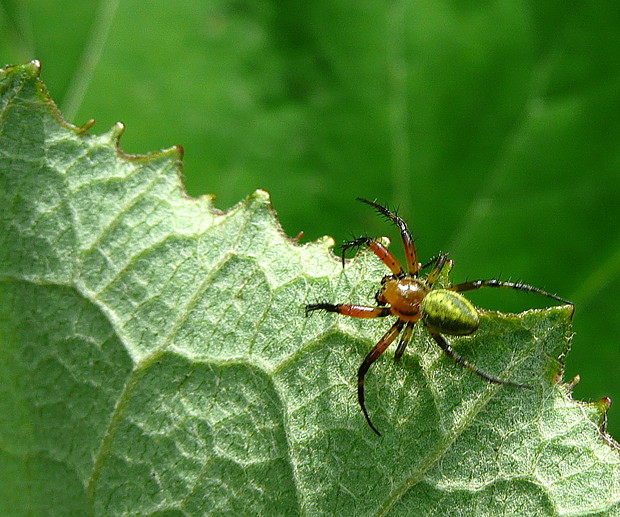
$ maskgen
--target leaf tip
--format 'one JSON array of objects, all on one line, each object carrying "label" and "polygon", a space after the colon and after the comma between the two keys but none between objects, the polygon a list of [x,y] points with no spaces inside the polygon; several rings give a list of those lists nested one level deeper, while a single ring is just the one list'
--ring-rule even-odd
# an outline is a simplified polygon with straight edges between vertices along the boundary
[{"label": "leaf tip", "polygon": [[[581,379],[579,374],[576,374],[573,379],[566,385],[569,391],[572,392],[575,386],[579,383]],[[558,383],[562,381],[559,378]]]},{"label": "leaf tip", "polygon": [[41,70],[41,65],[40,61],[35,59],[24,65],[7,65],[0,69],[0,76],[5,76],[11,74],[22,74],[26,75],[30,79],[36,79],[40,76]]},{"label": "leaf tip", "polygon": [[609,445],[619,450],[620,447],[613,437],[607,433],[607,423],[608,413],[612,405],[612,400],[608,395],[588,404],[594,409],[595,414],[591,420],[598,426],[603,437]]},{"label": "leaf tip", "polygon": [[257,189],[250,195],[250,199],[254,201],[254,200],[260,203],[269,204],[271,204],[271,197],[269,192],[263,189]]},{"label": "leaf tip", "polygon": [[33,78],[38,77],[40,76],[41,70],[41,64],[39,60],[35,59],[33,59],[26,65],[25,66],[25,70],[27,70]]},{"label": "leaf tip", "polygon": [[76,129],[78,129],[80,133],[87,133],[95,124],[95,119],[90,119],[83,124]]},{"label": "leaf tip", "polygon": [[125,125],[121,122],[116,122],[111,128],[109,132],[110,138],[115,141],[118,142],[125,130]]},{"label": "leaf tip", "polygon": [[612,400],[610,397],[606,396],[593,403],[596,407],[600,409],[601,412],[605,412],[605,413],[611,408],[612,404]]}]

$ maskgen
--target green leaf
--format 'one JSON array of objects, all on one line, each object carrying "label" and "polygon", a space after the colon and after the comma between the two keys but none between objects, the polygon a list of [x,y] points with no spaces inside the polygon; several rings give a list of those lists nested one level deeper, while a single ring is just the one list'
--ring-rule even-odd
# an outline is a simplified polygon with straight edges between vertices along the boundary
[{"label": "green leaf", "polygon": [[[381,235],[389,231],[378,217],[357,207],[353,197],[360,196],[397,206],[410,223],[425,257],[441,249],[459,260],[453,280],[503,276],[537,285],[575,302],[573,349],[566,366],[567,377],[583,376],[574,393],[582,399],[620,398],[620,346],[620,234],[617,223],[620,218],[620,94],[620,11],[615,0],[570,4],[556,0],[440,2],[434,0],[390,2],[371,0],[351,9],[350,0],[314,0],[310,2],[277,2],[258,0],[152,2],[136,31],[136,13],[143,9],[143,0],[77,3],[73,0],[6,0],[0,9],[0,54],[6,63],[42,59],[46,84],[68,120],[82,122],[94,117],[103,129],[122,119],[129,129],[123,136],[123,148],[136,154],[182,142],[187,190],[191,195],[214,193],[219,208],[228,208],[259,186],[269,191],[284,229],[292,236],[303,230],[308,241],[329,233],[338,242],[353,234]],[[545,303],[487,290],[472,296],[478,305],[514,312]],[[608,430],[620,437],[620,411],[609,414]]]},{"label": "green leaf", "polygon": [[368,409],[384,437],[378,438],[368,427],[356,402],[356,370],[365,354],[388,328],[390,321],[360,321],[329,314],[304,318],[303,304],[320,300],[369,303],[385,268],[371,253],[363,252],[343,270],[331,252],[332,240],[327,238],[302,246],[287,238],[279,227],[266,193],[259,190],[224,214],[213,209],[210,198],[189,199],[180,180],[180,153],[178,148],[142,156],[125,156],[118,148],[121,125],[98,137],[63,122],[38,77],[38,63],[4,69],[0,78],[0,508],[1,515],[201,515],[205,514],[320,515],[620,515],[618,447],[601,431],[609,401],[587,404],[571,400],[570,387],[561,383],[563,362],[571,335],[571,310],[567,307],[533,310],[517,315],[483,312],[480,331],[469,337],[450,340],[460,353],[488,373],[533,385],[533,391],[491,385],[452,363],[420,328],[403,359],[395,365],[390,350],[371,368],[366,385]]}]

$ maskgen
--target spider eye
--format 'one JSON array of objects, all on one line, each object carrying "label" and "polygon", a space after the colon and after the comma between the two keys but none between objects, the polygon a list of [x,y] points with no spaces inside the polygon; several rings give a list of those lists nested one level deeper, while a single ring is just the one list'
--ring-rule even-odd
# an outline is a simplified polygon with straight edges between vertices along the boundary
[{"label": "spider eye", "polygon": [[459,293],[443,289],[436,289],[427,294],[422,301],[422,306],[423,320],[428,327],[438,332],[450,335],[467,335],[476,331],[479,326],[479,316],[477,310],[471,302]]}]

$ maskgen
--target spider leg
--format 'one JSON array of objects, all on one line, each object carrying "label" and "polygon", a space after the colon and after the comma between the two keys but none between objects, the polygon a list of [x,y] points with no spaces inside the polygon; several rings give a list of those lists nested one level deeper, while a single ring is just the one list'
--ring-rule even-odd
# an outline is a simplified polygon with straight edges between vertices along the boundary
[{"label": "spider leg", "polygon": [[358,400],[361,408],[368,423],[371,428],[377,435],[381,436],[381,434],[373,424],[368,413],[365,405],[364,384],[365,375],[371,366],[384,352],[395,339],[402,329],[405,323],[403,320],[398,319],[382,338],[379,341],[366,357],[360,366],[358,372]]},{"label": "spider leg", "polygon": [[443,254],[439,254],[441,255],[434,256],[426,263],[422,265],[421,264],[420,270],[423,270],[427,268],[432,265],[434,265],[441,256]]},{"label": "spider leg", "polygon": [[510,381],[506,381],[485,373],[473,364],[462,357],[449,345],[442,335],[434,331],[427,327],[430,334],[439,347],[452,359],[458,364],[469,370],[487,381],[492,383],[505,385],[509,386],[529,389],[533,389],[531,386]]},{"label": "spider leg", "polygon": [[517,283],[501,281],[494,279],[482,280],[470,281],[448,287],[449,290],[459,292],[469,291],[486,287],[507,288],[536,293],[560,302],[564,304],[574,305],[573,303],[556,295],[547,292],[539,288],[529,285],[517,282]]},{"label": "spider leg", "polygon": [[405,273],[401,265],[395,256],[390,252],[388,248],[376,240],[366,237],[362,237],[343,243],[341,247],[342,253],[342,263],[344,268],[345,260],[345,253],[348,249],[359,247],[366,244],[384,264],[398,277],[403,277]]},{"label": "spider leg", "polygon": [[371,206],[397,226],[400,230],[402,240],[405,251],[408,269],[410,274],[416,277],[421,265],[418,262],[417,253],[411,233],[406,223],[402,218],[385,207],[375,202],[370,201],[363,198],[358,198],[356,199]]},{"label": "spider leg", "polygon": [[411,338],[412,333],[415,323],[416,322],[408,322],[405,327],[402,335],[394,355],[394,360],[399,361],[403,354]]},{"label": "spider leg", "polygon": [[441,272],[447,261],[448,254],[439,254],[435,259],[435,264],[433,268],[429,273],[426,280],[428,284],[432,286],[437,280]]},{"label": "spider leg", "polygon": [[374,307],[352,304],[341,304],[318,303],[314,304],[309,304],[305,306],[305,313],[307,317],[310,312],[317,311],[333,312],[352,317],[359,318],[373,318],[389,316],[391,313],[390,308],[386,307]]}]

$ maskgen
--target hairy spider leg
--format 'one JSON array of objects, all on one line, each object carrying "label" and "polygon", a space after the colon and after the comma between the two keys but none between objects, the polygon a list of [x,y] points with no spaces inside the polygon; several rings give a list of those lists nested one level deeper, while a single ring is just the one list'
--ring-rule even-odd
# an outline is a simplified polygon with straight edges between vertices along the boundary
[{"label": "hairy spider leg", "polygon": [[394,355],[394,360],[399,361],[409,343],[415,324],[415,322],[409,321],[406,325]]},{"label": "hairy spider leg", "polygon": [[364,381],[365,375],[370,367],[385,351],[395,339],[401,331],[405,323],[403,320],[398,319],[393,325],[369,353],[365,358],[358,370],[358,401],[366,419],[370,427],[377,435],[381,436],[381,434],[372,422],[365,406]]},{"label": "hairy spider leg", "polygon": [[420,265],[417,257],[417,253],[412,235],[405,221],[399,216],[392,212],[387,208],[375,202],[358,197],[356,199],[371,206],[381,214],[387,218],[399,228],[405,252],[409,274],[416,277],[420,269]]},{"label": "hairy spider leg", "polygon": [[452,359],[458,364],[464,367],[484,379],[492,383],[505,385],[509,386],[529,389],[533,389],[532,386],[509,381],[506,381],[490,375],[482,371],[473,364],[462,357],[449,345],[442,335],[427,327],[430,334],[439,347]]},{"label": "hairy spider leg", "polygon": [[401,278],[406,275],[400,263],[387,247],[376,240],[366,237],[361,237],[345,243],[341,246],[342,252],[342,263],[344,268],[345,260],[345,252],[350,249],[358,247],[366,244],[373,252],[392,272],[396,277]]},{"label": "hairy spider leg", "polygon": [[492,279],[488,280],[482,280],[470,281],[451,286],[447,289],[458,292],[462,292],[479,289],[483,287],[507,288],[536,293],[560,302],[566,304],[573,305],[573,303],[556,295],[547,292],[539,288],[529,285],[517,282],[517,283],[501,281],[499,280]]}]

